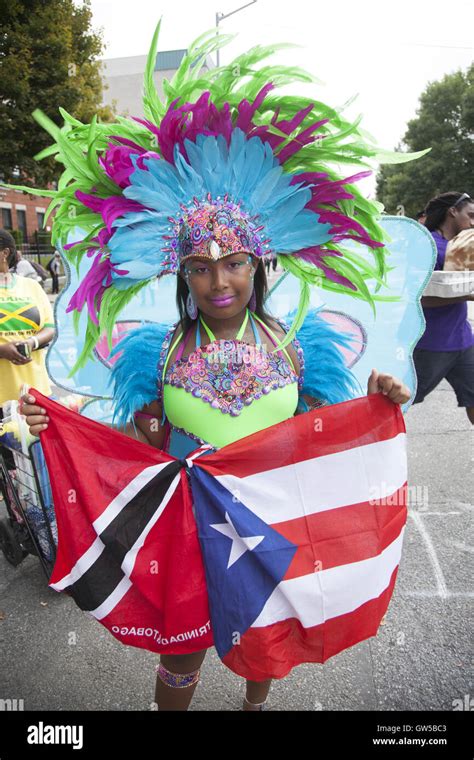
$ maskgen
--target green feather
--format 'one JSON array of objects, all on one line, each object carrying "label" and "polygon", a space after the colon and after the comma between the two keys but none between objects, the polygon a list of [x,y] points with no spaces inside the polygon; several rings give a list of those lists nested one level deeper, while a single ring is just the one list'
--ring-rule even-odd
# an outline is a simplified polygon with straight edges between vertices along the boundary
[{"label": "green feather", "polygon": [[376,160],[383,164],[396,164],[405,163],[419,158],[430,152],[432,148],[431,147],[424,150],[409,153],[405,153],[396,151],[389,151],[380,149],[376,149],[375,156]]},{"label": "green feather", "polygon": [[60,132],[60,128],[42,111],[39,109],[35,109],[32,113],[33,117],[42,128],[46,131],[56,140]]},{"label": "green feather", "polygon": [[24,192],[35,195],[42,195],[42,196],[54,198],[56,194],[56,191],[45,189],[32,188],[24,185],[7,184],[7,183],[0,182],[0,187],[3,187],[14,190],[18,190]]},{"label": "green feather", "polygon": [[57,154],[59,150],[58,146],[55,144],[44,149],[33,156],[34,160],[39,161],[49,156]]},{"label": "green feather", "polygon": [[300,296],[296,314],[293,320],[289,330],[282,341],[276,345],[272,351],[273,352],[280,350],[288,345],[294,338],[297,332],[301,327],[309,307],[310,299],[310,288],[306,280],[300,279]]},{"label": "green feather", "polygon": [[154,73],[156,62],[158,40],[161,26],[161,17],[154,32],[147,60],[144,75],[143,88],[144,86],[143,100],[144,112],[147,118],[154,123],[159,123],[164,113],[164,107],[157,93],[154,81]]}]

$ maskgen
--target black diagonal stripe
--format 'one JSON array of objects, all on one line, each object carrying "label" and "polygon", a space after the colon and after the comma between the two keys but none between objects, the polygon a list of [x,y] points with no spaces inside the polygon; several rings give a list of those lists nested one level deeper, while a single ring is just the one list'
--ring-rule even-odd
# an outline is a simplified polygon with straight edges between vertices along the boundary
[{"label": "black diagonal stripe", "polygon": [[24,311],[18,316],[15,318],[20,319],[24,317],[34,322],[39,326],[41,318],[39,309],[35,306],[32,306]]},{"label": "black diagonal stripe", "polygon": [[169,464],[150,481],[131,499],[110,524],[99,536],[106,546],[95,562],[77,581],[65,589],[70,594],[82,610],[94,610],[105,601],[125,576],[121,564],[126,554],[132,547],[148,523],[160,506],[167,491],[183,464],[178,460]]}]

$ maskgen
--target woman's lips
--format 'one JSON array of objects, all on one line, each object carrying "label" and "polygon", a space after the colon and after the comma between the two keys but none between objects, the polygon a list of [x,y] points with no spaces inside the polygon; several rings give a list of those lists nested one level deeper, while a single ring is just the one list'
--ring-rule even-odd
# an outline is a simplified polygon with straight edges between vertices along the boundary
[{"label": "woman's lips", "polygon": [[214,298],[210,299],[213,305],[220,307],[225,307],[231,304],[234,299],[234,296],[221,296],[223,297]]}]

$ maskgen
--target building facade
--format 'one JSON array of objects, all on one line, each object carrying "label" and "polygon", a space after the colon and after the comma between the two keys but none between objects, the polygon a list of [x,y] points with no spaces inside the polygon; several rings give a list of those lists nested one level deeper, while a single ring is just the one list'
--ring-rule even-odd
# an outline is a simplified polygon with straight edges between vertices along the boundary
[{"label": "building facade", "polygon": [[[104,93],[104,101],[112,106],[118,115],[144,117],[142,100],[143,80],[147,56],[137,56],[102,60],[102,74],[105,86]],[[171,80],[187,51],[183,49],[178,50],[164,51],[157,54],[154,76],[154,80],[159,96],[163,99],[163,80]],[[216,67],[213,61],[208,55],[202,68],[204,71]]]}]

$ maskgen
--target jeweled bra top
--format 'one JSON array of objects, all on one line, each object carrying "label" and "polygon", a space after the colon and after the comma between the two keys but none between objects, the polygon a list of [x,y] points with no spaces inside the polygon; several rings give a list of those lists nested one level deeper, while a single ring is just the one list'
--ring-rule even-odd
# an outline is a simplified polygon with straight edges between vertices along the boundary
[{"label": "jeweled bra top", "polygon": [[[275,345],[279,342],[271,330],[254,314],[247,311],[235,340],[217,340],[200,315],[196,330],[196,348],[184,359],[183,353],[191,331],[184,338],[180,335],[161,358],[159,368],[162,381],[162,400],[164,412],[171,426],[171,435],[168,449],[174,456],[186,456],[182,445],[190,451],[202,442],[208,443],[217,448],[289,418],[294,415],[298,402],[298,376],[286,349],[274,353],[262,344],[256,325],[256,320]],[[242,339],[250,319],[256,345],[245,343]],[[201,340],[201,323],[211,342],[202,347]],[[174,362],[168,367],[169,358],[182,340]]]}]

